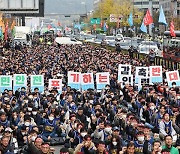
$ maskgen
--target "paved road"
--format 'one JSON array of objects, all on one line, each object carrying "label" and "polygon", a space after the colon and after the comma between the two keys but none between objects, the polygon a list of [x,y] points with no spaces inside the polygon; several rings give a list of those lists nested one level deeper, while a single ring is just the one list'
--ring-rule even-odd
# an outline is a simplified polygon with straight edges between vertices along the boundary
[{"label": "paved road", "polygon": [[59,154],[60,153],[60,149],[64,146],[60,145],[58,146],[52,146],[52,148],[55,148],[55,153],[53,154]]}]

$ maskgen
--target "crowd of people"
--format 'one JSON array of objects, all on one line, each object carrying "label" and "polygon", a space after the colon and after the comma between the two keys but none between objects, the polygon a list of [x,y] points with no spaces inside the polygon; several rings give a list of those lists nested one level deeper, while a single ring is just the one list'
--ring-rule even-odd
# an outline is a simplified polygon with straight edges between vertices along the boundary
[{"label": "crowd of people", "polygon": [[[135,74],[135,66],[148,66],[149,64],[144,60],[131,57],[120,52],[115,52],[102,48],[93,46],[87,43],[80,45],[62,45],[60,46],[55,43],[48,45],[34,41],[33,46],[23,46],[17,49],[9,47],[4,47],[1,52],[0,67],[0,75],[27,74],[28,78],[32,75],[40,74],[44,75],[45,85],[45,90],[42,94],[37,87],[33,92],[30,89],[30,84],[28,79],[28,89],[23,87],[18,91],[6,90],[0,94],[0,154],[49,154],[54,153],[54,148],[50,145],[61,144],[60,154],[70,154],[68,153],[81,154],[161,154],[159,153],[179,154],[180,144],[179,133],[180,135],[180,116],[179,112],[180,102],[180,87],[177,87],[175,83],[169,87],[166,81],[152,85],[145,85],[139,92],[136,86],[127,84],[123,88],[117,80],[118,68],[118,64],[130,64],[133,66],[132,73]],[[100,93],[94,89],[89,89],[85,91],[76,90],[67,85],[67,71],[86,72],[110,72],[110,84],[106,86]],[[48,89],[48,79],[62,78],[63,82],[63,89],[60,95],[57,89]],[[163,78],[165,79],[165,73],[167,69],[163,67]]]}]

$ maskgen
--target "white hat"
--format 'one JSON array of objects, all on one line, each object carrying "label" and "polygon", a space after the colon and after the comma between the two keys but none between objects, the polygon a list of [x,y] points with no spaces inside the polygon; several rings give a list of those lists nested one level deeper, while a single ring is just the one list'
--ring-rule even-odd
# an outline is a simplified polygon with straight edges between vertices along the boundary
[{"label": "white hat", "polygon": [[5,130],[5,132],[10,131],[8,132],[13,132],[13,130],[9,127],[8,126]]}]

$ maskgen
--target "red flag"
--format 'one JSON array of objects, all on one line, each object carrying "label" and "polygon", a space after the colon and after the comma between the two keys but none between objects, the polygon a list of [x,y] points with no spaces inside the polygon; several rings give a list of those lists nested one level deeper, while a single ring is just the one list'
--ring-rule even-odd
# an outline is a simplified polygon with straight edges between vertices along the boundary
[{"label": "red flag", "polygon": [[102,29],[103,25],[103,21],[102,20],[100,26]]},{"label": "red flag", "polygon": [[150,13],[149,9],[148,9],[144,18],[144,25],[146,26],[152,23],[153,23],[153,19]]},{"label": "red flag", "polygon": [[58,22],[58,26],[61,26],[61,24],[59,20]]},{"label": "red flag", "polygon": [[49,24],[48,27],[49,30],[53,27]]},{"label": "red flag", "polygon": [[176,35],[174,29],[174,23],[175,22],[171,21],[170,26],[170,34],[172,37],[176,37]]},{"label": "red flag", "polygon": [[8,21],[5,28],[5,34],[4,39],[7,40],[8,38]]}]

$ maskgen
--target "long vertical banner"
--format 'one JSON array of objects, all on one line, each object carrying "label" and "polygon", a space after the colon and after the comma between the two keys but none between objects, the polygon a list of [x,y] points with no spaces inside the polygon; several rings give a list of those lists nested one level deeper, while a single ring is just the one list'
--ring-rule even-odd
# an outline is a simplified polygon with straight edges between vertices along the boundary
[{"label": "long vertical banner", "polygon": [[27,89],[27,75],[25,74],[14,74],[13,79],[13,91],[15,92],[17,90],[21,89],[23,87]]},{"label": "long vertical banner", "polygon": [[42,75],[31,75],[31,91],[33,92],[35,88],[38,88],[39,90],[39,92],[43,92],[44,90],[44,76]]},{"label": "long vertical banner", "polygon": [[3,75],[1,76],[0,77],[0,92],[4,92],[5,89],[10,90],[12,90],[12,76],[6,75],[8,76]]}]

